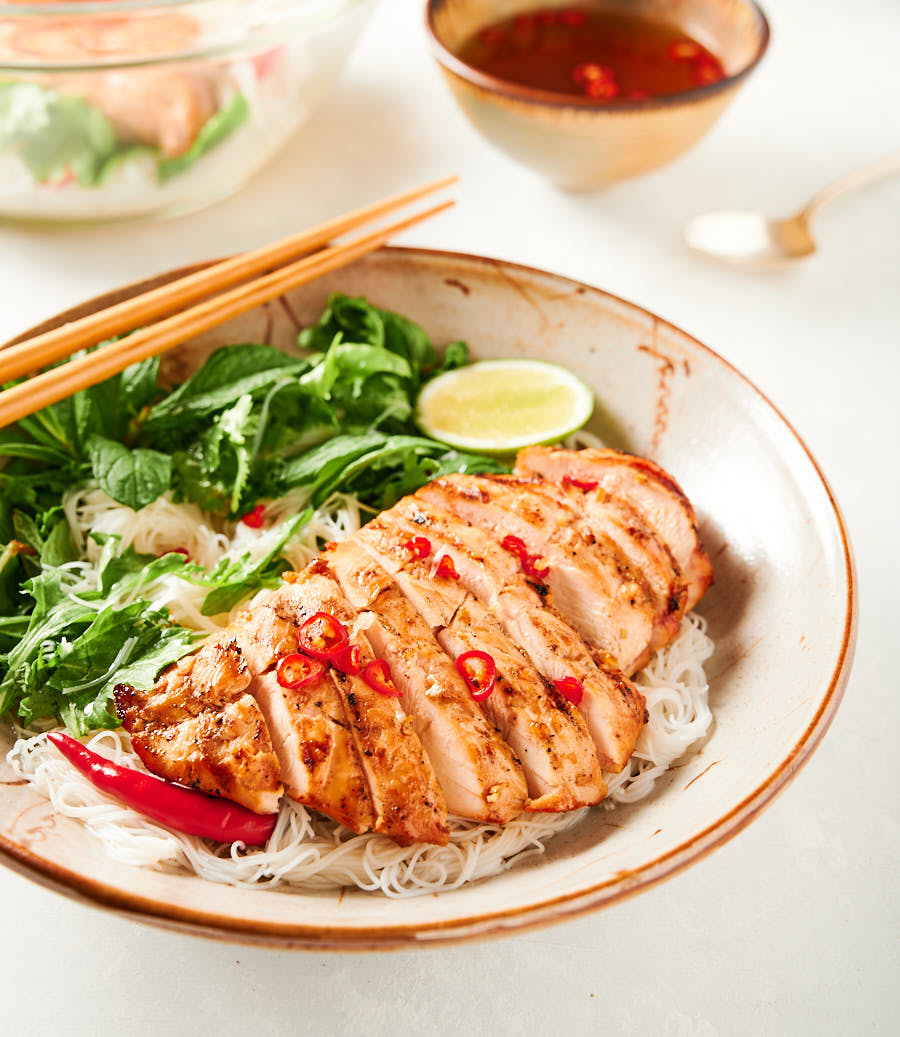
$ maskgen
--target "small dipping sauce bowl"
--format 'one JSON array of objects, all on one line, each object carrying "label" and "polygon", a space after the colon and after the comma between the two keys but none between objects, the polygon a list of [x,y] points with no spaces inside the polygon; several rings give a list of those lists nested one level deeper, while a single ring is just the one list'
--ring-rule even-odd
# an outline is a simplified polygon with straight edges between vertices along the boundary
[{"label": "small dipping sauce bowl", "polygon": [[656,169],[685,153],[712,127],[766,51],[770,34],[767,19],[754,0],[582,0],[579,9],[619,13],[675,25],[712,52],[722,64],[724,78],[673,93],[638,99],[602,100],[538,89],[492,75],[459,57],[471,37],[503,19],[537,10],[571,9],[573,0],[427,0],[426,20],[432,51],[464,113],[483,136],[503,152],[564,188],[578,190],[598,188]]}]

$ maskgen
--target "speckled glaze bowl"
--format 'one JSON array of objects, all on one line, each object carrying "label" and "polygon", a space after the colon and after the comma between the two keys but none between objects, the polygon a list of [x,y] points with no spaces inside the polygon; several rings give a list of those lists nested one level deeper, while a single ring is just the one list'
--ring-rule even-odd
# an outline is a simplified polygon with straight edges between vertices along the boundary
[{"label": "speckled glaze bowl", "polygon": [[[0,727],[0,859],[27,876],[70,896],[163,926],[224,938],[283,946],[356,949],[418,946],[500,934],[569,918],[633,895],[693,863],[741,830],[788,782],[818,745],[838,707],[852,657],[856,617],[855,573],[844,524],[824,478],[796,433],[759,391],[718,355],[648,311],[594,288],[532,269],[479,257],[411,249],[385,249],[227,324],[165,357],[169,375],[183,376],[216,345],[261,340],[292,349],[299,326],[316,320],[332,290],[364,295],[421,323],[439,345],[465,337],[476,358],[525,356],[564,363],[596,390],[599,404],[589,427],[611,444],[654,457],[675,475],[696,506],[702,534],[715,564],[716,582],[700,605],[717,648],[707,667],[715,726],[701,752],[667,773],[647,799],[611,812],[596,807],[578,826],[548,841],[546,853],[495,877],[443,894],[400,900],[350,890],[313,894],[230,888],[181,873],[144,870],[111,861],[77,820],[52,815],[47,804],[2,761],[13,735]],[[175,277],[175,272],[107,295],[52,319],[41,331]]]},{"label": "speckled glaze bowl", "polygon": [[495,78],[463,62],[458,56],[462,44],[474,33],[500,19],[535,8],[572,6],[563,0],[427,0],[426,21],[433,53],[464,113],[483,136],[502,151],[567,190],[599,188],[647,172],[674,160],[695,145],[715,123],[768,48],[769,26],[764,14],[753,0],[586,0],[581,6],[640,13],[679,25],[720,57],[726,72],[724,80],[668,96],[641,101],[618,101],[613,104],[546,92]]}]

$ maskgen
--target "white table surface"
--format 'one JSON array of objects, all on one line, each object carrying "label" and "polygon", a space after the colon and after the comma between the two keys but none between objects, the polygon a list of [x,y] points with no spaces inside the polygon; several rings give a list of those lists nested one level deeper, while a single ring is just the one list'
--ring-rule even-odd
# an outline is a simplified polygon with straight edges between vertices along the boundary
[{"label": "white table surface", "polygon": [[56,234],[0,229],[0,339],[87,296],[162,269],[262,243],[295,228],[454,169],[463,175],[458,207],[408,238],[418,244],[490,254],[572,275],[634,300],[687,329],[736,364],[783,410],[818,458],[842,506],[856,550],[862,613],[854,671],[836,722],[809,765],[767,811],[736,839],[686,872],[633,900],[565,925],[500,941],[437,950],[366,956],[271,951],[197,939],[148,928],[71,902],[1,869],[0,1029],[5,1034],[265,1034],[640,1033],[659,1035],[900,1033],[897,876],[900,684],[887,658],[897,644],[898,393],[900,378],[900,178],[826,210],[816,229],[822,253],[782,275],[750,275],[714,266],[686,252],[678,235],[687,218],[708,208],[738,206],[788,212],[828,179],[898,146],[900,3],[895,0],[768,0],[774,38],[768,57],[719,125],[689,157],[656,174],[595,196],[561,195],[490,149],[462,119],[426,53],[418,0],[384,0],[335,94],[286,152],[240,196],[203,213],[165,224]]}]

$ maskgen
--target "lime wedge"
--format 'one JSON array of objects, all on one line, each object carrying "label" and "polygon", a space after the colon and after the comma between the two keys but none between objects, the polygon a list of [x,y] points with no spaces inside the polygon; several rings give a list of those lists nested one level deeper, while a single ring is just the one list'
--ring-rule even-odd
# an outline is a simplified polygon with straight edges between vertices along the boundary
[{"label": "lime wedge", "polygon": [[528,359],[503,359],[477,362],[441,375],[425,385],[420,394],[417,407],[417,423],[430,437],[458,448],[489,453],[509,453],[529,445],[556,442],[581,427],[591,415],[594,404],[593,393],[578,377],[559,365]]}]

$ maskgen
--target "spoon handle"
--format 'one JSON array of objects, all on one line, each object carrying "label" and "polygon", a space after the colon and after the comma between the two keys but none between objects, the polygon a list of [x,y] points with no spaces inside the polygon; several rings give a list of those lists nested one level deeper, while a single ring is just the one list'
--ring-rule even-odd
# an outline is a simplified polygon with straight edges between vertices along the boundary
[{"label": "spoon handle", "polygon": [[840,196],[859,189],[879,180],[900,172],[900,151],[889,154],[881,159],[860,168],[838,179],[825,187],[814,196],[802,211],[802,217],[809,220],[825,206]]}]

